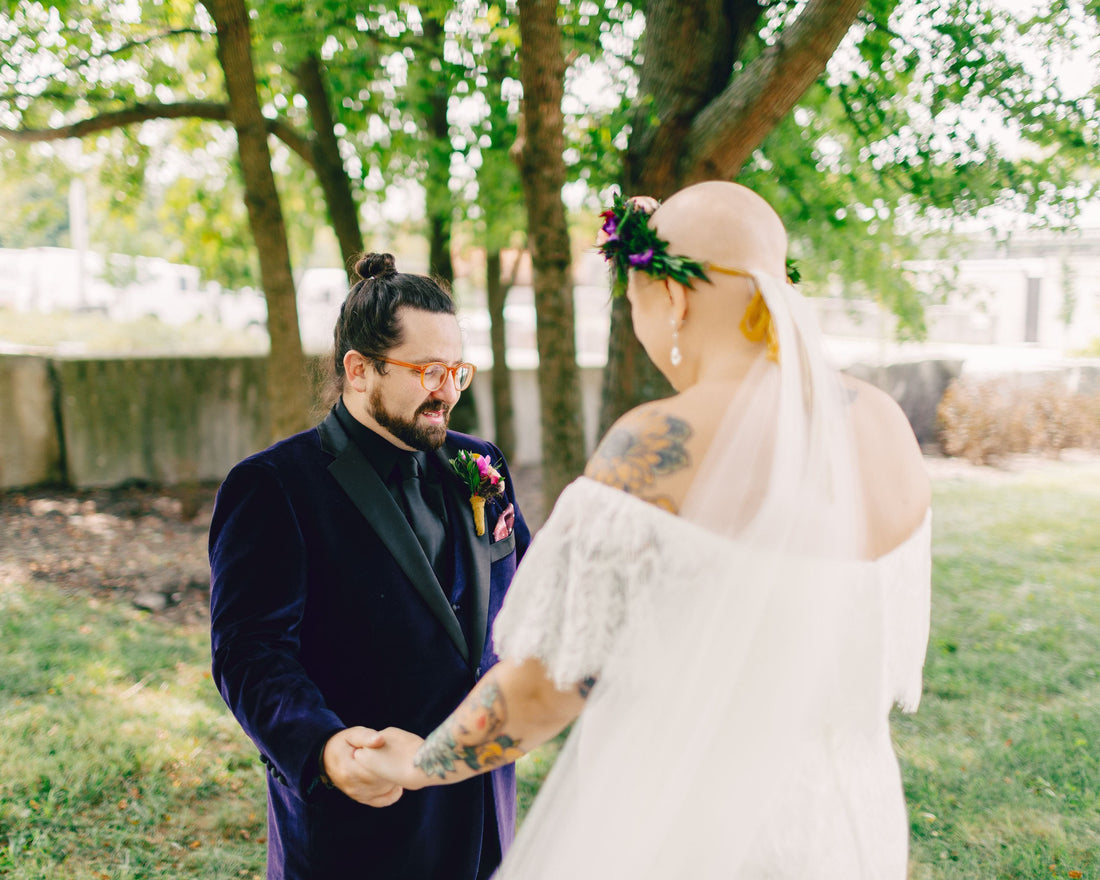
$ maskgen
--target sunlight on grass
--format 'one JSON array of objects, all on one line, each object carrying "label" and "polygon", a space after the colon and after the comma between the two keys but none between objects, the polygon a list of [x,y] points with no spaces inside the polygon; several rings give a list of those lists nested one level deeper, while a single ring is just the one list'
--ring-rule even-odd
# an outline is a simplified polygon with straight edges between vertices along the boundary
[{"label": "sunlight on grass", "polygon": [[265,847],[263,776],[253,749],[224,708],[210,680],[205,632],[167,626],[143,613],[38,586],[25,589],[18,613],[6,613],[0,624],[0,758],[8,769],[0,778],[0,875],[13,878],[262,877]]},{"label": "sunlight on grass", "polygon": [[1100,761],[1094,748],[1100,717],[1100,469],[1092,466],[987,483],[945,482],[935,486],[933,622],[922,705],[916,716],[896,716],[895,730],[910,809],[912,831],[911,876],[929,879],[1095,877],[1100,869]]},{"label": "sunlight on grass", "polygon": [[[939,482],[935,492],[933,625],[921,710],[914,716],[895,715],[894,730],[909,805],[912,835],[910,877],[914,880],[985,880],[1100,877],[1100,471],[1093,467],[1022,478]],[[61,591],[45,583],[15,584],[0,579],[0,836],[0,876],[14,880],[150,878],[261,878],[264,872],[265,828],[263,774],[254,750],[222,703],[210,680],[207,633],[201,628],[172,626],[135,609]],[[561,748],[561,736],[524,758],[517,767],[521,814],[525,812]]]}]

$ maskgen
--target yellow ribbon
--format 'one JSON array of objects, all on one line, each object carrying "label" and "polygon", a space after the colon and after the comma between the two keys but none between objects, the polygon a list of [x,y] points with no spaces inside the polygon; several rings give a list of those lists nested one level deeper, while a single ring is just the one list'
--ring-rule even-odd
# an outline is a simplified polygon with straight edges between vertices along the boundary
[{"label": "yellow ribbon", "polygon": [[760,292],[757,291],[750,302],[741,321],[740,327],[746,338],[753,342],[767,341],[767,357],[777,363],[779,359],[779,351],[778,340],[769,310]]},{"label": "yellow ribbon", "polygon": [[[757,289],[746,309],[739,328],[750,342],[767,342],[767,357],[774,362],[779,362],[779,348],[778,339],[769,310],[761,292]],[[731,276],[752,277],[750,273],[742,270],[706,263],[706,269]]]}]

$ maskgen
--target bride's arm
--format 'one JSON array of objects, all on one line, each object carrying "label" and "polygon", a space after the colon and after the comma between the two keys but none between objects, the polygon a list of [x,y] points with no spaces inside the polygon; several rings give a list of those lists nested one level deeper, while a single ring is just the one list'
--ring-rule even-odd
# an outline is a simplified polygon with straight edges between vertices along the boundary
[{"label": "bride's arm", "polygon": [[412,791],[430,785],[451,784],[512,762],[554,736],[579,715],[595,680],[587,679],[568,691],[559,689],[549,677],[543,664],[534,658],[519,662],[502,660],[488,672],[452,714],[424,740],[410,733],[392,728],[380,732],[386,744],[382,749],[361,749],[355,756],[374,772]]}]

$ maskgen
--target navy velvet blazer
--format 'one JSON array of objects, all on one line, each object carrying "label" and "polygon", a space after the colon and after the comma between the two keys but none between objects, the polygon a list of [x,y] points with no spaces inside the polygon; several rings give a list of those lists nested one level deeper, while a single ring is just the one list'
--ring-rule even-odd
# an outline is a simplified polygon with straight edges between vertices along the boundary
[{"label": "navy velvet blazer", "polygon": [[370,463],[331,413],[319,426],[280,442],[236,465],[218,491],[210,537],[213,677],[225,701],[257,748],[268,771],[268,878],[401,878],[471,880],[477,876],[487,809],[495,809],[501,847],[507,849],[515,830],[515,779],[513,766],[462,783],[405,793],[394,806],[378,809],[360,805],[318,782],[318,752],[331,735],[347,726],[398,727],[426,736],[448,716],[495,660],[488,633],[530,536],[517,505],[513,533],[493,543],[492,530],[503,507],[516,498],[501,452],[487,442],[451,431],[433,463],[451,472],[445,461],[462,448],[491,456],[506,480],[507,501],[488,503],[486,534],[476,536],[466,488],[457,477],[445,479],[456,586],[463,586],[466,609],[457,616],[404,516]]}]

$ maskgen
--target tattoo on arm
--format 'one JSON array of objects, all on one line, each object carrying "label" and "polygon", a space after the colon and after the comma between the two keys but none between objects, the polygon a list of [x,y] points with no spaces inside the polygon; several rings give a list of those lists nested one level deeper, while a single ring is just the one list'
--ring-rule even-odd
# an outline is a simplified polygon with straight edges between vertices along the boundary
[{"label": "tattoo on arm", "polygon": [[469,695],[453,714],[428,737],[418,751],[413,764],[427,775],[443,779],[461,763],[478,773],[513,762],[526,753],[517,741],[503,732],[507,719],[506,703],[499,687],[495,682],[489,681]]},{"label": "tattoo on arm", "polygon": [[598,682],[598,678],[590,676],[583,679],[578,685],[578,692],[582,699],[587,699],[596,683]]},{"label": "tattoo on arm", "polygon": [[686,421],[666,414],[650,413],[638,424],[616,427],[604,438],[589,464],[588,473],[593,478],[638,496],[675,514],[677,506],[669,496],[651,493],[656,479],[690,466],[691,459],[685,443],[692,435],[692,429]]}]

